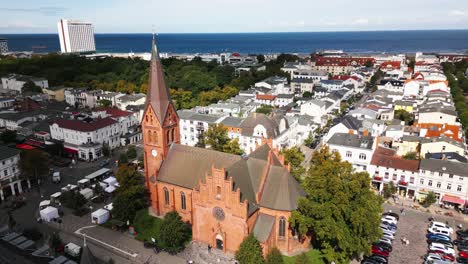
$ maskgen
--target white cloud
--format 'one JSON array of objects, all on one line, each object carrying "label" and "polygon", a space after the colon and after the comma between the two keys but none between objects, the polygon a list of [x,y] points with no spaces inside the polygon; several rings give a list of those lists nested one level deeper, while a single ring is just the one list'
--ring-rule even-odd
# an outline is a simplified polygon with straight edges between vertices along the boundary
[{"label": "white cloud", "polygon": [[355,25],[368,25],[369,23],[369,19],[365,18],[359,18],[355,20],[350,24]]},{"label": "white cloud", "polygon": [[452,10],[449,14],[452,16],[467,16],[467,13],[461,10]]}]

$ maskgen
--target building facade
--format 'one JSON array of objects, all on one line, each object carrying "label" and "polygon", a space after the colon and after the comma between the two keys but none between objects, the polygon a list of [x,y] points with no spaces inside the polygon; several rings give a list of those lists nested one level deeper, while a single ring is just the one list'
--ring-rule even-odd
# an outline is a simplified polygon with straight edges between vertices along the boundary
[{"label": "building facade", "polygon": [[96,50],[94,36],[94,28],[91,23],[74,20],[60,19],[57,25],[59,35],[61,50],[62,53],[82,53],[95,52]]},{"label": "building facade", "polygon": [[0,54],[5,53],[7,53],[9,51],[8,48],[8,40],[4,38],[0,38]]},{"label": "building facade", "polygon": [[23,193],[22,188],[20,176],[20,170],[18,164],[20,160],[20,153],[17,149],[11,148],[4,146],[0,146],[0,199],[3,201],[7,196],[11,195],[15,195],[18,193]]}]

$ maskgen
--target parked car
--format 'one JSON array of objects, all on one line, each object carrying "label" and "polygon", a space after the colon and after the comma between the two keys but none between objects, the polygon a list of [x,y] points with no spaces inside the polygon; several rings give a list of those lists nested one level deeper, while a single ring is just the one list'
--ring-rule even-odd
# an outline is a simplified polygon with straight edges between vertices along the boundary
[{"label": "parked car", "polygon": [[428,233],[427,235],[426,233],[426,238],[431,239],[433,238],[442,240],[451,241],[451,238],[448,236],[442,234],[438,234]]},{"label": "parked car", "polygon": [[467,240],[461,239],[456,239],[458,240],[454,240],[453,243],[453,244],[458,245],[464,245],[464,244],[468,245],[468,238]]},{"label": "parked car", "polygon": [[383,257],[388,258],[389,254],[389,252],[381,249],[382,248],[374,247],[372,249],[372,253]]},{"label": "parked car", "polygon": [[429,228],[428,231],[429,232],[433,234],[440,234],[448,236],[450,236],[450,233],[448,229],[440,229],[435,227],[433,228]]},{"label": "parked car", "polygon": [[468,263],[468,258],[466,258],[458,257],[457,260],[458,263]]},{"label": "parked car", "polygon": [[448,246],[440,243],[431,243],[429,247],[430,250],[440,250],[446,254],[450,254],[454,255],[455,254],[455,250],[451,247]]},{"label": "parked car", "polygon": [[375,262],[384,264],[388,263],[388,261],[386,257],[383,257],[379,255],[374,254],[367,258],[373,261],[377,261]]},{"label": "parked car", "polygon": [[385,237],[389,239],[394,240],[395,238],[394,234],[387,232],[383,230],[383,237]]},{"label": "parked car", "polygon": [[459,251],[468,251],[468,244],[462,243],[464,244],[458,244],[457,248],[458,248]]},{"label": "parked car", "polygon": [[446,245],[450,247],[453,247],[453,244],[449,241],[437,239],[431,238],[433,239],[427,239],[427,244],[438,243]]},{"label": "parked car", "polygon": [[444,260],[442,256],[438,254],[430,253],[426,256],[425,260]]},{"label": "parked car", "polygon": [[383,216],[381,219],[381,221],[385,221],[389,223],[391,223],[396,225],[398,221],[397,221],[395,217],[390,216],[386,215],[388,216]]},{"label": "parked car", "polygon": [[384,225],[382,225],[379,227],[383,230],[382,231],[389,233],[394,234],[396,233],[396,230]]},{"label": "parked car", "polygon": [[393,227],[396,229],[397,229],[397,225],[393,223],[391,223],[387,221],[381,221],[381,225],[382,224]]},{"label": "parked car", "polygon": [[378,241],[380,242],[375,242],[371,245],[376,246],[377,246],[385,249],[390,252],[392,252],[392,245],[384,242],[382,242]]},{"label": "parked car", "polygon": [[446,224],[441,222],[435,221],[433,221],[429,226],[429,228],[434,228],[434,227],[442,229],[448,229],[451,235],[453,232],[453,228],[452,228]]},{"label": "parked car", "polygon": [[464,229],[466,230],[457,230],[456,233],[457,235],[461,235],[468,236],[468,229]]},{"label": "parked car", "polygon": [[385,212],[381,215],[384,216],[390,216],[394,217],[398,222],[399,220],[399,215],[397,213],[391,212]]},{"label": "parked car", "polygon": [[378,241],[381,242],[382,242],[392,245],[392,239],[386,238],[387,237],[383,237]]}]

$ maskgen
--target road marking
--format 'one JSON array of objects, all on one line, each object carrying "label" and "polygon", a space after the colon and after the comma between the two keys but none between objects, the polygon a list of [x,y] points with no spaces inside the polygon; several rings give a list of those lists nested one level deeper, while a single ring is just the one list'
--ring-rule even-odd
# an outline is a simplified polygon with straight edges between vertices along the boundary
[{"label": "road marking", "polygon": [[91,225],[93,226],[88,226],[80,228],[74,232],[76,234],[85,236],[85,237],[93,240],[104,245],[113,249],[124,254],[132,257],[135,258],[139,255],[137,254],[128,252],[116,247],[102,241],[92,237],[86,234],[81,232],[82,230],[90,228],[96,227],[96,225]]}]

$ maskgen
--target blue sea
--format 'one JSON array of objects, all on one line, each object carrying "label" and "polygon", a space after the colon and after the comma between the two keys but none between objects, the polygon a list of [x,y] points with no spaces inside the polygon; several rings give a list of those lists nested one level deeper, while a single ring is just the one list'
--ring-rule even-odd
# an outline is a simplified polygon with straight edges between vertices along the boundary
[{"label": "blue sea", "polygon": [[[310,53],[317,50],[332,49],[339,49],[352,53],[371,53],[376,52],[399,53],[413,53],[418,51],[427,52],[468,52],[468,30],[427,30],[423,31],[377,31],[355,32],[312,32],[290,33],[234,33],[212,34],[159,34],[157,38],[160,51],[174,53],[202,53],[237,52],[245,54],[292,53]],[[148,52],[151,47],[151,34],[95,34],[96,47],[98,52]],[[10,51],[30,51],[35,47],[34,52],[55,52],[60,50],[58,34],[0,34],[0,38],[7,38]]]}]

